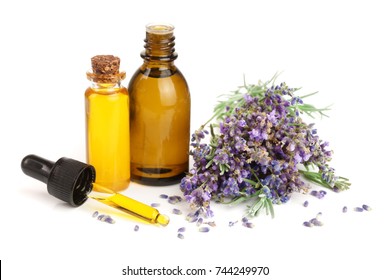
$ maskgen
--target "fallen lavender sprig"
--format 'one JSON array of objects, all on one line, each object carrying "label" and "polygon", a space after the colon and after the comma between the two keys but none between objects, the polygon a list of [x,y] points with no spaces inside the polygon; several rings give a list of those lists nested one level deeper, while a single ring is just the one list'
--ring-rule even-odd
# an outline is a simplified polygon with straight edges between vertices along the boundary
[{"label": "fallen lavender sprig", "polygon": [[[285,203],[289,200],[293,192],[308,192],[309,186],[302,180],[302,176],[312,182],[336,191],[347,190],[350,184],[346,178],[336,176],[333,168],[328,165],[331,160],[332,151],[328,149],[328,143],[321,140],[317,134],[314,124],[306,124],[300,116],[304,113],[313,117],[315,112],[325,117],[325,113],[329,108],[318,109],[311,105],[303,103],[303,99],[313,94],[299,97],[294,94],[298,89],[289,87],[284,83],[274,85],[275,77],[270,81],[253,85],[244,85],[232,94],[227,96],[227,100],[219,102],[215,109],[215,115],[194,133],[191,140],[192,149],[190,153],[194,160],[193,168],[189,172],[181,181],[180,187],[186,199],[197,212],[209,216],[213,215],[209,205],[212,200],[233,204],[245,201],[253,201],[252,205],[248,207],[248,216],[254,216],[264,209],[267,214],[274,215],[273,205]],[[206,134],[211,134],[209,143],[203,143]],[[207,130],[206,125],[215,119],[220,120],[220,123],[212,123]],[[326,193],[322,190],[321,197]]]}]

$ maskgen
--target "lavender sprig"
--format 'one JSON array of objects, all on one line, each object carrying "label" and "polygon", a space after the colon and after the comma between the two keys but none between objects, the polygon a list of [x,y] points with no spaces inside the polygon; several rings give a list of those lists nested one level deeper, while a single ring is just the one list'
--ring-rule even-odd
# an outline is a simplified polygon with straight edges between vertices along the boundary
[{"label": "lavender sprig", "polygon": [[320,171],[315,172],[313,171],[303,170],[299,170],[300,173],[308,180],[312,182],[320,185],[329,189],[333,190],[337,192],[338,191],[348,190],[350,185],[351,185],[348,178],[342,177],[335,177],[330,178],[323,175],[324,173]]},{"label": "lavender sprig", "polygon": [[330,110],[330,106],[323,108],[317,108],[312,105],[304,103],[303,99],[319,93],[316,92],[301,96],[294,96],[294,93],[301,88],[289,88],[283,83],[284,86],[275,86],[275,83],[280,73],[276,73],[271,79],[265,82],[259,81],[257,85],[251,84],[247,85],[244,78],[244,85],[239,87],[230,94],[221,95],[218,97],[224,97],[224,100],[220,100],[214,108],[214,114],[211,119],[206,122],[206,124],[210,122],[214,119],[221,120],[225,117],[233,114],[236,107],[239,108],[245,103],[244,96],[249,96],[258,98],[260,102],[264,99],[266,94],[270,87],[274,87],[281,91],[280,93],[285,96],[285,99],[291,101],[288,109],[291,115],[293,115],[297,112],[304,113],[313,118],[315,113],[328,117],[324,112]]},{"label": "lavender sprig", "polygon": [[[287,202],[293,192],[307,191],[308,187],[302,180],[302,176],[310,181],[335,190],[347,190],[350,184],[346,178],[335,176],[334,171],[328,164],[331,159],[332,151],[328,150],[328,144],[320,139],[313,124],[306,124],[301,117],[302,112],[312,117],[315,112],[325,117],[324,111],[330,108],[317,109],[313,106],[304,103],[302,99],[315,93],[300,97],[295,96],[296,88],[289,88],[284,82],[279,85],[274,85],[275,75],[270,81],[256,85],[244,85],[230,95],[226,95],[227,100],[219,102],[215,109],[215,114],[208,122],[195,131],[192,137],[190,154],[194,160],[194,165],[186,177],[182,179],[180,186],[186,199],[197,211],[211,217],[210,201],[215,200],[223,202],[229,202],[233,204],[252,200],[253,204],[248,208],[248,215],[255,216],[263,209],[269,214],[274,215],[273,205]],[[210,132],[206,128],[206,124],[218,118],[220,123],[210,123]],[[207,133],[211,133],[209,144],[203,142]],[[315,167],[318,171],[311,171],[310,167]],[[302,171],[301,166],[307,167]]]}]

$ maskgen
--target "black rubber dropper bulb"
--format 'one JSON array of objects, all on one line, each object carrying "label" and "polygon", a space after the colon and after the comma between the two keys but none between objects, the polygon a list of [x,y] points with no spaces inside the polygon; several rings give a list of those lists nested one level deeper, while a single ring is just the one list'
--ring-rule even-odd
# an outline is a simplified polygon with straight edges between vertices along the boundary
[{"label": "black rubber dropper bulb", "polygon": [[53,162],[35,155],[28,155],[22,160],[21,165],[22,171],[27,175],[47,184],[47,189],[50,194],[55,197],[70,204],[72,206],[76,207],[81,205],[88,199],[88,194],[92,191],[92,187],[96,176],[94,167],[76,160],[64,157],[55,162]]}]

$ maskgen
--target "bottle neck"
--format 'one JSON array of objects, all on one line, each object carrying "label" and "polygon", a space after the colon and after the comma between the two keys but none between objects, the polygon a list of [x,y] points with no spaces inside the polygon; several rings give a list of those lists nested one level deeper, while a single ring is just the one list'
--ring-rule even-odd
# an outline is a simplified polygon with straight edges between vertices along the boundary
[{"label": "bottle neck", "polygon": [[121,88],[121,81],[125,79],[126,75],[126,73],[124,72],[120,72],[116,74],[98,74],[91,72],[87,72],[86,75],[87,75],[87,79],[91,81],[91,88],[98,89],[114,89]]},{"label": "bottle neck", "polygon": [[151,24],[146,27],[146,31],[145,46],[144,44],[145,50],[141,54],[141,56],[144,60],[144,62],[149,64],[164,65],[172,65],[174,60],[178,57],[174,47],[175,45],[175,38],[173,34],[174,27],[170,25],[161,25]]},{"label": "bottle neck", "polygon": [[109,90],[113,89],[117,89],[121,88],[121,84],[120,82],[116,83],[102,83],[92,82],[90,86],[91,88],[96,89],[105,89]]}]

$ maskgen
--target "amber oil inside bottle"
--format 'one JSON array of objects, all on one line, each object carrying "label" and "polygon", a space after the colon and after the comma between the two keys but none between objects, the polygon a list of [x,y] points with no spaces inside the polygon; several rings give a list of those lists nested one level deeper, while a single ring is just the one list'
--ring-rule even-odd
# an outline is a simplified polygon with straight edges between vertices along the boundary
[{"label": "amber oil inside bottle", "polygon": [[106,187],[115,192],[122,191],[128,187],[130,180],[130,150],[129,145],[130,141],[129,126],[129,97],[127,89],[120,85],[121,80],[125,78],[125,72],[110,74],[104,77],[93,72],[88,72],[87,77],[93,84],[85,91],[86,117],[86,134],[87,162],[95,167],[96,171],[96,183]]},{"label": "amber oil inside bottle", "polygon": [[168,25],[148,25],[146,31],[145,50],[141,55],[145,62],[134,74],[129,84],[130,104],[131,158],[131,174],[132,180],[149,185],[165,185],[178,183],[188,169],[190,125],[190,93],[185,78],[173,62],[177,57],[174,47],[173,27]]}]

